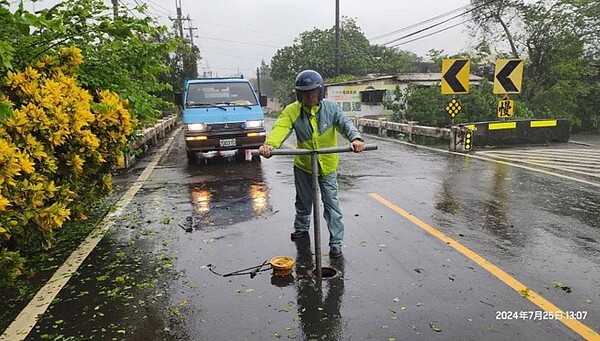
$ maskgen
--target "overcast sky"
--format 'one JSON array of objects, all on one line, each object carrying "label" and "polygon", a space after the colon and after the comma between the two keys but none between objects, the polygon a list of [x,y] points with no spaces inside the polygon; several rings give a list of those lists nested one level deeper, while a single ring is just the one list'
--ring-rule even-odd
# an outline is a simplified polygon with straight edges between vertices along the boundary
[{"label": "overcast sky", "polygon": [[[199,68],[200,73],[212,71],[213,75],[226,76],[240,72],[250,78],[254,75],[262,59],[269,63],[277,50],[292,44],[294,39],[302,32],[316,28],[325,29],[335,26],[335,0],[181,0],[183,16],[189,16],[195,31],[194,44],[199,47],[203,58]],[[366,37],[370,39],[420,22],[470,4],[468,0],[421,0],[417,1],[395,0],[340,0],[340,15],[355,18]],[[447,53],[454,53],[463,50],[468,50],[473,43],[471,38],[465,33],[465,25],[463,24],[426,38],[402,45],[401,49],[412,51],[423,58],[430,49],[442,49]],[[176,18],[176,0],[118,0],[123,4],[148,3],[149,13],[163,24],[171,25],[169,18]],[[426,26],[424,25],[388,37],[370,40],[372,44],[382,44]],[[420,35],[433,32],[448,26],[461,23],[466,18],[457,18],[443,25],[424,32]],[[59,2],[55,0],[46,0],[35,5],[38,9],[47,4]],[[27,3],[26,8],[31,9],[33,3]],[[184,27],[189,27],[188,22],[184,22]],[[105,0],[108,5],[111,0]]]}]

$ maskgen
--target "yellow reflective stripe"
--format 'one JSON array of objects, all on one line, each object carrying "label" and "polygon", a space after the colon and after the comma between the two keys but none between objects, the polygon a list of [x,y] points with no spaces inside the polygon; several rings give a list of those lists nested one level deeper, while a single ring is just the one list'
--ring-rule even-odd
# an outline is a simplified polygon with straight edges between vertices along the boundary
[{"label": "yellow reflective stripe", "polygon": [[501,123],[489,123],[488,126],[488,130],[496,130],[511,129],[515,129],[516,127],[516,122],[503,122]]},{"label": "yellow reflective stripe", "polygon": [[531,128],[542,127],[553,127],[557,126],[557,120],[545,120],[543,121],[532,121],[530,122],[530,126]]},{"label": "yellow reflective stripe", "polygon": [[287,106],[279,116],[272,128],[270,133],[265,143],[279,149],[283,141],[288,135],[293,126],[293,122],[298,118],[300,111],[299,109],[301,105],[298,101]]},{"label": "yellow reflective stripe", "polygon": [[465,126],[472,131],[476,130],[475,129],[475,125],[473,124]]}]

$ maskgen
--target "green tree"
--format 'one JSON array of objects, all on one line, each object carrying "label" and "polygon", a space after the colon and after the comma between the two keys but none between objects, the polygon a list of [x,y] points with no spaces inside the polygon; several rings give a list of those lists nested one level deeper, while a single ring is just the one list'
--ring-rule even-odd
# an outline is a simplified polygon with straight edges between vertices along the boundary
[{"label": "green tree", "polygon": [[340,28],[340,75],[335,75],[335,31],[333,27],[325,30],[316,28],[311,31],[302,32],[292,45],[279,49],[271,61],[271,75],[276,82],[275,89],[277,97],[285,101],[291,92],[293,81],[298,73],[305,69],[315,69],[328,81],[339,81],[360,78],[370,73],[383,74],[394,74],[414,70],[413,63],[418,58],[412,53],[379,46],[372,46],[357,25],[354,19],[343,17]]},{"label": "green tree", "polygon": [[[123,10],[115,20],[112,16],[112,11],[104,5],[102,0],[79,0],[60,3],[51,8],[32,13],[25,10],[22,5],[13,13],[9,12],[8,1],[2,0],[0,4],[0,15],[4,26],[0,34],[0,76],[5,76],[9,68],[20,69],[24,66],[36,61],[40,56],[66,46],[77,46],[84,54],[84,61],[80,68],[79,82],[87,89],[111,89],[129,101],[132,113],[143,121],[150,120],[162,114],[159,107],[170,104],[156,95],[168,89],[170,85],[159,80],[159,75],[170,72],[164,56],[174,51],[177,45],[176,40],[168,38],[166,26],[154,26],[151,18],[135,18]],[[140,13],[146,13],[145,5],[133,9]]]},{"label": "green tree", "polygon": [[[268,97],[274,97],[275,93],[275,82],[271,76],[271,69],[269,65],[262,59],[261,64],[259,69],[260,81],[260,90],[262,95],[266,95]],[[252,78],[251,81],[256,90],[258,91],[258,83],[256,78]]]},{"label": "green tree", "polygon": [[[490,44],[495,44],[497,56],[526,57],[526,65],[524,70],[522,99],[527,107],[539,118],[549,117],[570,119],[575,131],[599,131],[600,108],[595,100],[599,80],[597,76],[600,70],[600,36],[597,31],[600,26],[600,3],[595,0],[553,0],[537,1],[511,0],[490,2],[483,0],[471,0],[475,10],[471,13],[474,20],[474,33],[481,33],[483,39]],[[505,53],[501,47],[508,43],[511,53]]]},{"label": "green tree", "polygon": [[[406,90],[402,92],[398,86],[393,95],[394,100],[385,104],[386,108],[394,111],[391,117],[393,121],[417,121],[422,125],[442,127],[449,125],[451,120],[448,114],[444,109],[452,99],[457,99],[461,105],[461,111],[455,118],[455,123],[470,123],[497,120],[497,106],[499,98],[492,93],[492,83],[484,79],[477,85],[471,86],[468,94],[462,95],[442,95],[440,86],[418,87],[410,84]],[[521,119],[532,118],[531,112],[524,103],[517,103],[515,117]]]},{"label": "green tree", "polygon": [[483,34],[484,40],[500,42],[508,42],[513,58],[518,58],[520,55],[518,45],[519,31],[513,27],[518,27],[520,22],[519,13],[524,4],[522,0],[503,0],[499,1],[479,0],[471,0],[472,7],[471,16],[473,20],[475,31],[479,31]]}]

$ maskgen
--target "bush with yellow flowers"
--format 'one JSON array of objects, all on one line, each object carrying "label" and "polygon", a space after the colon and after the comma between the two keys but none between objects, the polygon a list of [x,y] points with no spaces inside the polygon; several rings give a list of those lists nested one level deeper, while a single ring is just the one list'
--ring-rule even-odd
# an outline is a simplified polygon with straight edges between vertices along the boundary
[{"label": "bush with yellow flowers", "polygon": [[126,107],[127,103],[121,100],[117,94],[107,90],[90,92],[77,86],[76,69],[83,59],[80,51],[74,47],[61,50],[57,55],[49,55],[21,71],[8,73],[6,79],[0,82],[0,104],[12,107],[12,112],[0,125],[0,285],[8,284],[19,274],[23,264],[19,251],[39,247],[50,249],[54,230],[61,227],[65,221],[85,219],[89,209],[95,201],[111,191],[111,170],[123,163],[123,152],[135,123]]}]

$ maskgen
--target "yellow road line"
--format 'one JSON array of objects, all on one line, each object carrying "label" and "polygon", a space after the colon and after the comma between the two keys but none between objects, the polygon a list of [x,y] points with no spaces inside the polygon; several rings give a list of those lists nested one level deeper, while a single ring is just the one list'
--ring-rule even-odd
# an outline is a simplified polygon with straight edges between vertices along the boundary
[{"label": "yellow road line", "polygon": [[46,310],[60,291],[96,246],[113,224],[115,218],[119,217],[123,211],[146,181],[162,157],[174,140],[180,129],[175,129],[167,141],[140,175],[136,181],[119,200],[116,204],[117,208],[115,211],[108,213],[105,217],[98,225],[86,238],[54,274],[50,280],[41,288],[29,303],[19,314],[0,337],[1,341],[7,341],[24,340],[34,327],[36,325],[38,317],[45,313]]},{"label": "yellow road line", "polygon": [[[376,200],[394,211],[435,237],[442,241],[473,261],[513,289],[519,293],[526,289],[528,294],[526,298],[543,310],[551,312],[558,312],[562,310],[514,278],[507,273],[478,254],[431,226],[389,201],[374,192],[369,195]],[[591,328],[587,326],[575,319],[567,319],[563,317],[560,321],[572,330],[587,340],[592,340],[596,341],[600,340],[600,335]],[[561,313],[565,316],[564,312]]]}]

